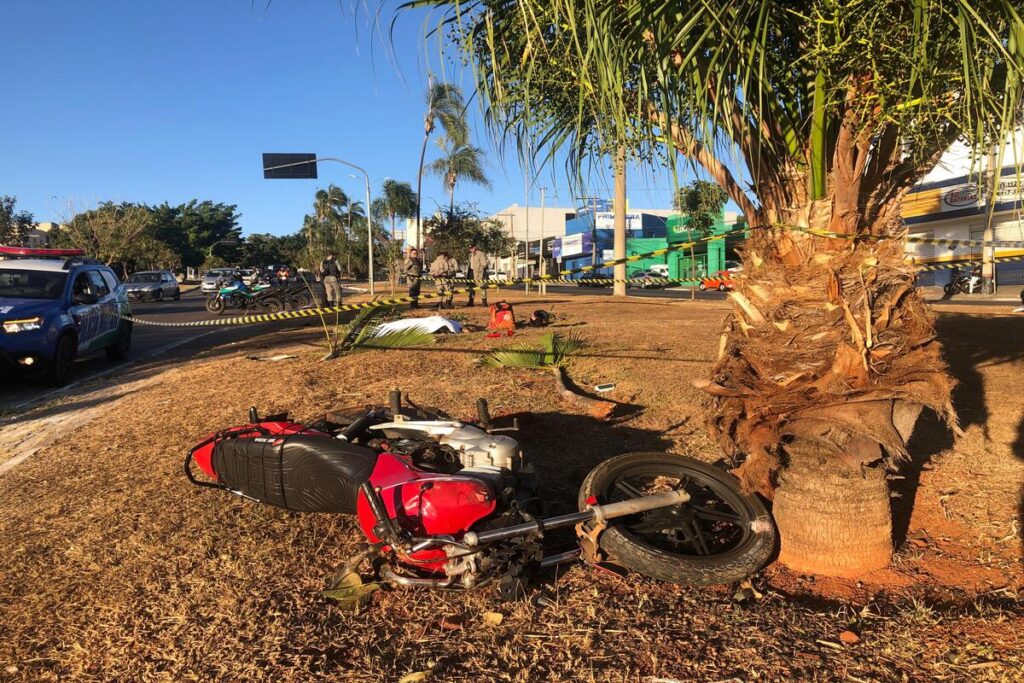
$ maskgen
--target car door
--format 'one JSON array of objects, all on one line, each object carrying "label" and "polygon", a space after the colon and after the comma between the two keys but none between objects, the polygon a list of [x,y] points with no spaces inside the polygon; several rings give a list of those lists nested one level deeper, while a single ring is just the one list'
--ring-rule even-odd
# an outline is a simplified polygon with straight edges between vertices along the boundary
[{"label": "car door", "polygon": [[118,326],[118,317],[116,292],[110,288],[98,269],[90,269],[87,273],[93,288],[93,293],[100,298],[96,305],[97,313],[97,327],[96,336],[93,348],[104,348],[112,342]]},{"label": "car door", "polygon": [[75,324],[78,340],[78,353],[83,354],[88,353],[96,348],[95,341],[99,332],[99,322],[100,311],[99,306],[76,302],[76,296],[80,294],[94,294],[94,286],[87,271],[82,270],[75,274],[71,286],[68,312]]},{"label": "car door", "polygon": [[172,275],[166,272],[161,274],[161,285],[164,298],[174,297],[175,289],[176,284]]}]

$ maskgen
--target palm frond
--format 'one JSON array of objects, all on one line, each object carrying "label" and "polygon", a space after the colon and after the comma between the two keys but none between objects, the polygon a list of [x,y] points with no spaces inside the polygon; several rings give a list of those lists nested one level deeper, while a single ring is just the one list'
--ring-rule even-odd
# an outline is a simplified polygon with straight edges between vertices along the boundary
[{"label": "palm frond", "polygon": [[534,368],[557,367],[563,365],[569,356],[583,348],[587,344],[578,333],[572,333],[567,338],[555,333],[548,333],[535,342],[529,340],[519,341],[488,353],[481,357],[480,364],[486,367],[507,367]]},{"label": "palm frond", "polygon": [[386,349],[399,349],[432,344],[436,341],[435,334],[414,328],[378,333],[377,327],[367,328],[367,334],[361,335],[357,341],[350,347],[349,352],[354,352],[363,350]]}]

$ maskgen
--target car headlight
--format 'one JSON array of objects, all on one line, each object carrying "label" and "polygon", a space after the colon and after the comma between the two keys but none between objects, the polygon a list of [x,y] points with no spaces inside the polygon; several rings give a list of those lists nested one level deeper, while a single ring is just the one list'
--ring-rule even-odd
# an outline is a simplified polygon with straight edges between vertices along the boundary
[{"label": "car headlight", "polygon": [[25,319],[7,320],[2,323],[4,332],[12,334],[14,333],[37,330],[42,327],[42,317],[35,317]]}]

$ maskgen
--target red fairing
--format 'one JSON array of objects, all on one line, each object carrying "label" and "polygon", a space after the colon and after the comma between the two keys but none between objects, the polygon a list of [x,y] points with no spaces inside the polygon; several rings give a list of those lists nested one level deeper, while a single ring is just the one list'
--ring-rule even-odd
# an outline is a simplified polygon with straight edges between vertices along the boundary
[{"label": "red fairing", "polygon": [[299,433],[316,434],[322,433],[316,430],[312,430],[301,424],[288,421],[282,422],[263,422],[230,428],[216,434],[209,434],[193,453],[193,460],[204,473],[215,481],[220,480],[212,466],[212,456],[214,448],[219,439],[217,435],[236,435],[240,438],[250,438],[260,436],[265,436],[267,431],[273,435],[280,435],[285,436]]},{"label": "red fairing", "polygon": [[[495,496],[485,482],[471,477],[433,473],[413,469],[406,458],[385,452],[379,458],[370,479],[371,485],[380,489],[388,513],[403,528],[418,536],[450,535],[459,538],[477,522],[491,514],[496,507]],[[446,555],[441,549],[429,549],[411,554],[408,559],[416,560],[415,567],[421,570],[442,573]],[[373,534],[374,517],[364,496],[360,493],[357,502],[357,514],[361,528],[370,541],[375,543],[380,540]]]}]

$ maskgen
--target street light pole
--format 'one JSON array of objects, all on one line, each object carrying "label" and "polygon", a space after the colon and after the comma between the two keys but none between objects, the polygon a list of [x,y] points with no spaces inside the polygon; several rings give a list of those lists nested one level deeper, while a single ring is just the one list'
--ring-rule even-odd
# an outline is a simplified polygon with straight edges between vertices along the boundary
[{"label": "street light pole", "polygon": [[348,161],[335,157],[318,157],[314,159],[264,168],[264,172],[292,167],[305,166],[322,161],[333,161],[354,169],[363,174],[365,182],[367,227],[368,235],[368,258],[369,292],[371,296],[375,296],[373,265],[374,250],[373,245],[372,221],[370,217],[370,179],[368,173],[361,167]]}]

